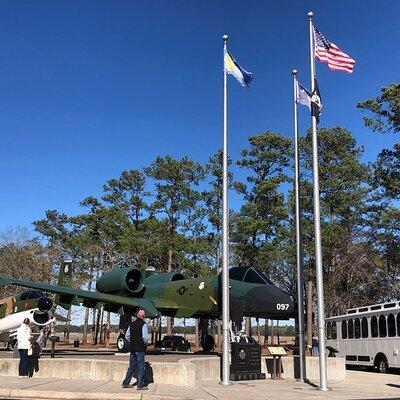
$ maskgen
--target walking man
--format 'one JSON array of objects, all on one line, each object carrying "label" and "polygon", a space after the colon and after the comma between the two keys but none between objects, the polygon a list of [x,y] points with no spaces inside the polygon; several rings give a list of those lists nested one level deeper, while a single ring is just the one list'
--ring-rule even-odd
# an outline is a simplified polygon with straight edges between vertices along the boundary
[{"label": "walking man", "polygon": [[130,353],[129,367],[125,378],[122,383],[122,387],[126,388],[130,387],[130,382],[133,376],[137,373],[137,390],[145,390],[149,389],[145,385],[144,379],[145,371],[145,357],[146,345],[148,341],[148,327],[144,321],[145,315],[145,310],[139,309],[136,315],[136,320],[132,322],[126,332],[125,338],[130,344]]}]

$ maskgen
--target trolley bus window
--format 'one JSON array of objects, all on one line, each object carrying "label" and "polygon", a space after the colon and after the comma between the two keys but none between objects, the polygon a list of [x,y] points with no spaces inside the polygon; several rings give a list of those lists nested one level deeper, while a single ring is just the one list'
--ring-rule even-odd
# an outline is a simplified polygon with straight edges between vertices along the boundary
[{"label": "trolley bus window", "polygon": [[331,327],[331,333],[332,339],[337,339],[337,328],[336,321],[333,321]]},{"label": "trolley bus window", "polygon": [[398,313],[397,316],[397,336],[399,336],[400,338],[400,313]]},{"label": "trolley bus window", "polygon": [[374,315],[371,319],[371,336],[374,338],[378,337],[378,328],[377,317],[375,316]]},{"label": "trolley bus window", "polygon": [[342,339],[347,339],[347,322],[346,320],[342,320],[342,328],[341,326],[342,334]]},{"label": "trolley bus window", "polygon": [[396,336],[396,325],[395,318],[393,314],[389,314],[387,319],[388,329],[388,335],[389,337],[393,337]]},{"label": "trolley bus window", "polygon": [[327,325],[327,338],[328,340],[332,339],[331,330],[331,322],[328,322]]},{"label": "trolley bus window", "polygon": [[353,321],[351,318],[348,322],[348,337],[349,339],[353,339],[354,337],[354,326]]},{"label": "trolley bus window", "polygon": [[355,334],[355,338],[358,339],[361,337],[361,334],[360,319],[358,318],[355,319],[354,328]]},{"label": "trolley bus window", "polygon": [[380,315],[379,318],[379,337],[383,338],[387,336],[387,332],[386,319],[384,315]]},{"label": "trolley bus window", "polygon": [[363,317],[361,323],[362,338],[368,338],[368,322],[366,317]]}]

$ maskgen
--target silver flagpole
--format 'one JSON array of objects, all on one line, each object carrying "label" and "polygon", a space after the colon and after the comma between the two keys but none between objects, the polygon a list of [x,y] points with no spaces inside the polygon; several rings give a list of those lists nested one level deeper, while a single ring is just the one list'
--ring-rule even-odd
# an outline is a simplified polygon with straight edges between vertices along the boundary
[{"label": "silver flagpole", "polygon": [[[225,60],[224,58],[223,89],[223,185],[222,230],[222,250],[223,254],[222,259],[222,330],[223,334],[222,351],[222,379],[221,384],[226,385],[230,385],[231,383],[229,379],[230,371],[229,355],[230,347],[230,338],[229,321],[230,317],[229,308],[229,229],[228,187],[228,145],[227,122],[227,73],[225,70]],[[224,34],[223,39],[223,44],[224,56],[226,51],[228,36]]]},{"label": "silver flagpole", "polygon": [[[319,177],[318,166],[318,154],[317,131],[317,125],[316,116],[312,116],[312,153],[313,175],[313,193],[314,215],[315,246],[316,280],[317,296],[318,324],[319,356],[319,366],[320,384],[319,389],[325,391],[330,390],[327,385],[326,353],[325,336],[324,298],[322,260],[321,240],[320,217]],[[313,94],[315,87],[314,40],[313,25],[312,19],[314,13],[308,12],[309,22],[310,57],[311,85],[311,94]]]},{"label": "silver flagpole", "polygon": [[300,180],[299,157],[298,125],[297,108],[297,90],[298,86],[297,81],[297,70],[293,70],[294,102],[294,142],[295,164],[295,211],[296,217],[295,221],[296,233],[296,256],[297,278],[297,291],[298,313],[298,324],[299,346],[299,357],[300,371],[299,381],[304,382],[306,378],[305,351],[304,328],[304,284],[302,256],[301,220],[300,209],[301,211],[300,197]]}]

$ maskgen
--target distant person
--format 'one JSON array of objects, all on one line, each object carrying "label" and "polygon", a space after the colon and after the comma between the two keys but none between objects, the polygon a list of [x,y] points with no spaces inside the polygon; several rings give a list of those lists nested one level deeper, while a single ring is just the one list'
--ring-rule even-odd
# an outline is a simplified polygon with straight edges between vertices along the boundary
[{"label": "distant person", "polygon": [[316,336],[313,336],[312,341],[311,352],[312,350],[312,356],[317,357],[319,356],[319,342]]},{"label": "distant person", "polygon": [[28,351],[31,352],[31,340],[32,336],[30,326],[29,328],[30,321],[28,318],[24,318],[22,325],[17,329],[17,346],[20,358],[19,367],[19,378],[28,378],[29,372],[29,362]]},{"label": "distant person", "polygon": [[110,335],[110,328],[108,323],[104,323],[102,327],[102,331],[101,338],[100,342],[106,346],[104,347],[109,347]]},{"label": "distant person", "polygon": [[137,390],[145,390],[149,389],[145,385],[144,379],[145,373],[145,353],[148,340],[148,327],[144,321],[145,315],[145,310],[139,309],[136,315],[136,320],[132,322],[126,332],[125,338],[130,344],[130,352],[129,367],[127,371],[126,376],[122,383],[122,387],[126,388],[130,387],[130,383],[133,376],[137,373]]}]

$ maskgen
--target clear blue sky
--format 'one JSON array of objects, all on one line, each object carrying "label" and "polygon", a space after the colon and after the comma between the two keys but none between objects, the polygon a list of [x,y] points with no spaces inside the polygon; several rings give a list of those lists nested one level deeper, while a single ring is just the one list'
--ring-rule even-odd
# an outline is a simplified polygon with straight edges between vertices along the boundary
[{"label": "clear blue sky", "polygon": [[[398,80],[400,54],[398,50],[400,2],[396,0],[309,1],[236,1],[194,0],[144,1],[10,1],[0,2],[0,119],[1,133],[0,156],[0,231],[9,226],[30,226],[32,221],[42,217],[45,209],[56,209],[71,214],[79,212],[78,202],[89,194],[99,194],[103,183],[126,169],[141,168],[149,164],[157,155],[188,156],[203,163],[221,146],[222,64],[222,34],[230,34],[229,49],[241,64],[255,75],[252,88],[241,88],[231,76],[229,80],[230,126],[230,154],[236,160],[249,135],[271,130],[292,136],[292,92],[291,69],[298,68],[300,81],[309,86],[307,10],[314,10],[316,25],[326,36],[354,58],[357,63],[353,75],[330,71],[325,64],[317,63],[317,74],[324,104],[321,126],[343,125],[351,130],[366,150],[364,161],[374,160],[380,149],[392,145],[397,138],[374,134],[362,126],[361,112],[355,108],[356,102],[377,94],[381,86]],[[309,124],[307,110],[301,109],[300,123],[303,133]]]}]

